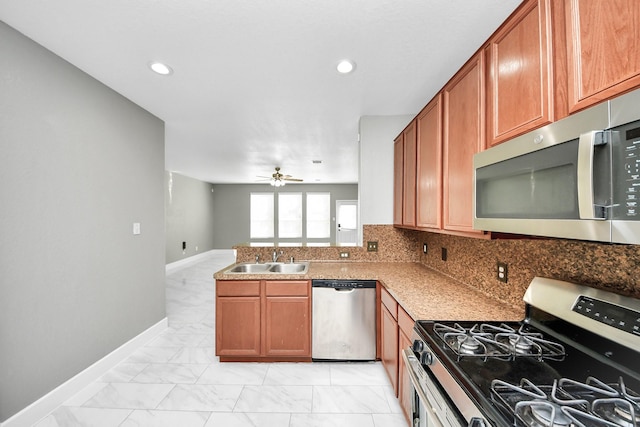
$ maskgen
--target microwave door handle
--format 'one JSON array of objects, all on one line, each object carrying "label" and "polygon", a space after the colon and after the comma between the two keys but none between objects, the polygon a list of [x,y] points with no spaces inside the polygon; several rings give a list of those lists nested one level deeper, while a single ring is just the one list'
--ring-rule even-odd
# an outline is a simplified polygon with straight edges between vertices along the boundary
[{"label": "microwave door handle", "polygon": [[580,219],[604,220],[604,217],[596,216],[594,198],[594,146],[606,143],[602,137],[602,131],[590,131],[580,135],[578,148],[577,171],[577,182],[578,204],[579,215]]}]

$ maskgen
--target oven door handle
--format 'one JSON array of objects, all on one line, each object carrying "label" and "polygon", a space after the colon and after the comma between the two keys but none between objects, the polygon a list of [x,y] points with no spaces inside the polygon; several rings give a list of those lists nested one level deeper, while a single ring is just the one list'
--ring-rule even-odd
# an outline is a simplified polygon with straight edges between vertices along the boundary
[{"label": "oven door handle", "polygon": [[412,385],[429,416],[435,427],[443,427],[439,419],[434,411],[428,398],[423,388],[420,383],[420,379],[418,376],[417,372],[424,369],[415,355],[409,347],[402,350],[402,356],[405,362]]}]

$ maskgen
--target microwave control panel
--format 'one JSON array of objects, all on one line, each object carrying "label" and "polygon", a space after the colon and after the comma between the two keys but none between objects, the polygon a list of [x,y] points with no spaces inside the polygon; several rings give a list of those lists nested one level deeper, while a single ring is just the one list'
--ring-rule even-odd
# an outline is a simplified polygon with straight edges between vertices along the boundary
[{"label": "microwave control panel", "polygon": [[614,180],[613,196],[614,204],[614,219],[631,220],[640,220],[640,128],[637,123],[633,123],[634,128],[629,128],[630,125],[623,126],[628,129],[620,129],[616,136],[619,140],[619,149],[613,148],[617,155],[613,154],[624,168],[613,168]]}]

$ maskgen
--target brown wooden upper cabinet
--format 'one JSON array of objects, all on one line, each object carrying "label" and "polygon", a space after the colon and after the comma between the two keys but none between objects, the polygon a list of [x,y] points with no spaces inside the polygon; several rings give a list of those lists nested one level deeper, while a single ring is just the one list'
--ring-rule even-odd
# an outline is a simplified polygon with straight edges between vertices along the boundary
[{"label": "brown wooden upper cabinet", "polygon": [[416,119],[417,135],[416,210],[416,225],[420,228],[431,228],[440,229],[442,225],[442,96],[440,92],[418,115]]},{"label": "brown wooden upper cabinet", "polygon": [[522,5],[489,40],[485,48],[487,65],[487,144],[492,146],[524,133],[552,122],[554,118],[553,69],[553,59],[551,46],[552,34],[549,0],[529,0]]},{"label": "brown wooden upper cabinet", "polygon": [[447,84],[443,91],[443,218],[443,226],[445,230],[469,233],[482,233],[472,228],[473,210],[473,155],[484,149],[484,100],[484,70],[483,51],[478,51]]},{"label": "brown wooden upper cabinet", "polygon": [[568,85],[569,111],[573,112],[605,100],[640,86],[640,0],[613,0],[605,1],[583,0],[567,0],[565,6],[567,54],[568,60]]},{"label": "brown wooden upper cabinet", "polygon": [[404,140],[402,132],[394,141],[394,208],[393,219],[394,225],[401,226],[403,225],[403,207],[404,203],[403,201],[404,193],[403,189],[404,183],[404,169],[403,165],[404,161]]},{"label": "brown wooden upper cabinet", "polygon": [[404,148],[404,157],[403,206],[403,225],[410,226],[415,226],[416,222],[416,128],[415,121],[412,121],[403,132]]},{"label": "brown wooden upper cabinet", "polygon": [[399,226],[414,227],[416,223],[416,128],[414,119],[396,139],[394,143],[394,224]]}]

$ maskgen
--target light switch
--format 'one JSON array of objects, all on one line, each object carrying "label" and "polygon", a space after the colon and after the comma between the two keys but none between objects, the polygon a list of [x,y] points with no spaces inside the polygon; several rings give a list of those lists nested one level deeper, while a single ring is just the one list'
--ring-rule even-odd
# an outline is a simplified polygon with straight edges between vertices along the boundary
[{"label": "light switch", "polygon": [[142,232],[141,231],[140,223],[136,223],[138,222],[134,223],[133,224],[133,233],[134,235],[138,235]]}]

